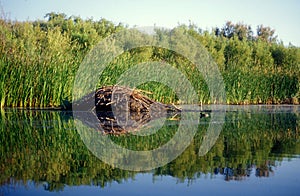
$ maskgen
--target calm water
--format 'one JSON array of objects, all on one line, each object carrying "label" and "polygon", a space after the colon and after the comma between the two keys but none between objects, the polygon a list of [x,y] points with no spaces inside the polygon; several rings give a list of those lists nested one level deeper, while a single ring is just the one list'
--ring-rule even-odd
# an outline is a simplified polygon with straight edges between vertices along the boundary
[{"label": "calm water", "polygon": [[[226,111],[225,120],[220,133],[212,148],[204,156],[199,156],[199,150],[212,118],[201,118],[194,138],[184,152],[171,162],[161,167],[148,171],[130,171],[114,168],[98,159],[86,146],[74,124],[74,119],[70,113],[56,111],[18,110],[9,109],[1,111],[0,120],[0,195],[80,195],[84,194],[101,195],[153,195],[157,194],[172,195],[204,195],[299,195],[300,187],[300,106],[230,106]],[[178,128],[180,120],[176,117],[167,121],[157,133],[144,136],[130,135],[110,136],[113,141],[119,145],[136,150],[147,150],[162,145],[172,138]],[[183,124],[188,128],[190,124]]]}]

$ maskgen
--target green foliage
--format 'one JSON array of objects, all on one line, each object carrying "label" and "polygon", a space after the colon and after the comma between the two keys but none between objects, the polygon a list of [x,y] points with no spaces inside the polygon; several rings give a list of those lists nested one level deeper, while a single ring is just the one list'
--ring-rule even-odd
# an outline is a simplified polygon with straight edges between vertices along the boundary
[{"label": "green foliage", "polygon": [[63,14],[50,13],[46,15],[49,21],[19,22],[13,22],[0,19],[0,42],[2,43],[0,47],[0,68],[1,72],[0,85],[0,106],[21,107],[48,107],[61,105],[63,100],[71,100],[72,88],[74,77],[78,67],[86,54],[98,41],[121,28],[121,26],[115,26],[110,21],[102,20],[95,22],[88,20],[84,21],[77,17],[72,17],[68,18]]},{"label": "green foliage", "polygon": [[[97,21],[89,19],[84,20],[79,17],[73,16],[69,17],[62,13],[56,13],[52,12],[45,15],[46,20],[30,22],[14,22],[0,18],[0,107],[58,107],[65,100],[72,100],[72,87],[76,71],[87,53],[102,39],[124,28],[121,24],[116,25],[104,19]],[[277,40],[274,30],[261,25],[257,27],[257,32],[255,36],[251,27],[242,23],[234,24],[228,21],[223,28],[215,28],[212,32],[203,31],[194,25],[182,25],[170,31],[162,29],[155,30],[161,42],[171,42],[167,39],[170,32],[174,37],[181,35],[176,32],[188,33],[201,43],[208,51],[217,64],[224,78],[227,96],[227,103],[233,104],[270,103],[300,103],[300,48],[291,45],[285,46]],[[207,85],[202,75],[196,71],[195,66],[186,58],[166,49],[151,47],[134,48],[117,57],[105,71],[99,81],[99,85],[115,84],[118,77],[130,67],[139,63],[151,61],[158,61],[165,62],[179,69],[191,82],[198,94],[199,103],[208,104],[212,103]],[[154,83],[139,86],[143,89],[153,92],[152,97],[158,101],[173,103],[181,102],[171,90]],[[187,45],[181,42],[179,48],[191,54],[196,50],[193,45]],[[130,42],[124,38],[124,47],[130,47]]]}]

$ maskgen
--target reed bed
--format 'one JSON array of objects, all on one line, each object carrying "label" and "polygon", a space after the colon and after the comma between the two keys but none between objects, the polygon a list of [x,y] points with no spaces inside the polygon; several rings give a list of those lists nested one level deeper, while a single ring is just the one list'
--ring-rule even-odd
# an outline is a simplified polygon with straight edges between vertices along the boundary
[{"label": "reed bed", "polygon": [[[68,17],[63,14],[49,13],[47,21],[19,22],[0,18],[0,107],[59,107],[66,101],[72,101],[72,88],[75,75],[77,70],[85,55],[102,39],[126,27],[120,25],[116,25],[104,19],[99,21],[85,20],[75,17]],[[204,31],[197,31],[194,27],[178,26],[194,37],[205,46],[218,65],[224,80],[227,99],[226,104],[255,104],[278,103],[290,103],[299,104],[300,94],[300,48],[291,45],[285,46],[279,41],[268,42],[255,36],[250,40],[227,37]],[[197,92],[199,103],[204,104],[214,103],[210,96],[209,90],[202,75],[195,71],[195,66],[186,59],[163,48],[145,47],[126,52],[115,59],[105,70],[96,83],[98,87],[116,84],[118,77],[132,66],[142,62],[155,61],[161,61],[166,62],[179,69],[189,80]],[[148,82],[136,87],[149,92],[149,97],[164,103],[182,103],[171,88],[156,82]],[[159,33],[169,33],[163,31]]]}]

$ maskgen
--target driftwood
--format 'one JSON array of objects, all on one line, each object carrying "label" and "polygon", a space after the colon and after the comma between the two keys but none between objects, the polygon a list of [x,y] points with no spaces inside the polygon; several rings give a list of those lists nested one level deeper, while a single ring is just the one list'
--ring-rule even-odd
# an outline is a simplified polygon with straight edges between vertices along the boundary
[{"label": "driftwood", "polygon": [[[100,129],[105,133],[110,134],[121,134],[133,132],[138,131],[140,127],[147,123],[151,120],[160,118],[165,117],[168,115],[173,115],[182,111],[175,106],[154,101],[142,94],[141,90],[136,90],[121,86],[106,86],[100,88],[93,92],[85,96],[73,104],[76,108],[76,110],[87,111],[93,112],[99,120]],[[83,120],[88,123],[90,117],[86,116]],[[88,108],[88,106],[93,106],[92,108]]]}]

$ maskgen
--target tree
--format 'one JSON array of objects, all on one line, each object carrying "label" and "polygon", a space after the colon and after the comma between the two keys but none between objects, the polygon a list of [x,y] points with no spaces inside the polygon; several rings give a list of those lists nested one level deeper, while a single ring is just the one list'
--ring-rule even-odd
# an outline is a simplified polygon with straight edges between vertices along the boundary
[{"label": "tree", "polygon": [[56,21],[59,20],[57,21],[65,20],[67,16],[67,15],[63,13],[59,13],[51,12],[49,13],[47,13],[44,17],[44,18],[48,18],[48,22],[52,21]]},{"label": "tree", "polygon": [[222,29],[216,28],[214,31],[216,36],[222,35],[227,38],[229,39],[237,36],[240,41],[245,40],[253,40],[253,32],[251,26],[241,23],[234,24],[230,21],[228,21]]},{"label": "tree", "polygon": [[238,38],[240,41],[245,40],[252,40],[253,38],[253,32],[251,26],[241,23],[239,23],[235,25],[235,34]]},{"label": "tree", "polygon": [[230,39],[225,47],[224,52],[225,63],[226,69],[229,68],[236,68],[247,69],[247,67],[251,64],[252,58],[251,60],[252,49],[249,45],[247,41],[243,40],[244,41],[240,41],[238,38],[234,37],[233,39]]},{"label": "tree", "polygon": [[255,66],[261,69],[261,68],[270,70],[271,69],[273,68],[274,61],[272,57],[272,54],[270,50],[269,45],[265,42],[261,40],[256,40],[258,41],[253,42],[252,49],[253,47],[253,51],[252,55],[254,66]]},{"label": "tree", "polygon": [[283,45],[280,45],[274,44],[271,49],[272,56],[274,60],[274,66],[275,64],[276,68],[281,67],[283,67],[285,59],[285,51],[284,51],[285,49]]},{"label": "tree", "polygon": [[277,40],[277,36],[273,35],[275,34],[275,30],[270,28],[271,27],[264,27],[263,25],[259,25],[257,28],[257,38],[267,42],[270,42],[271,43],[276,41]]},{"label": "tree", "polygon": [[234,24],[230,21],[228,21],[222,29],[222,35],[227,38],[230,38],[234,36],[235,28]]}]

